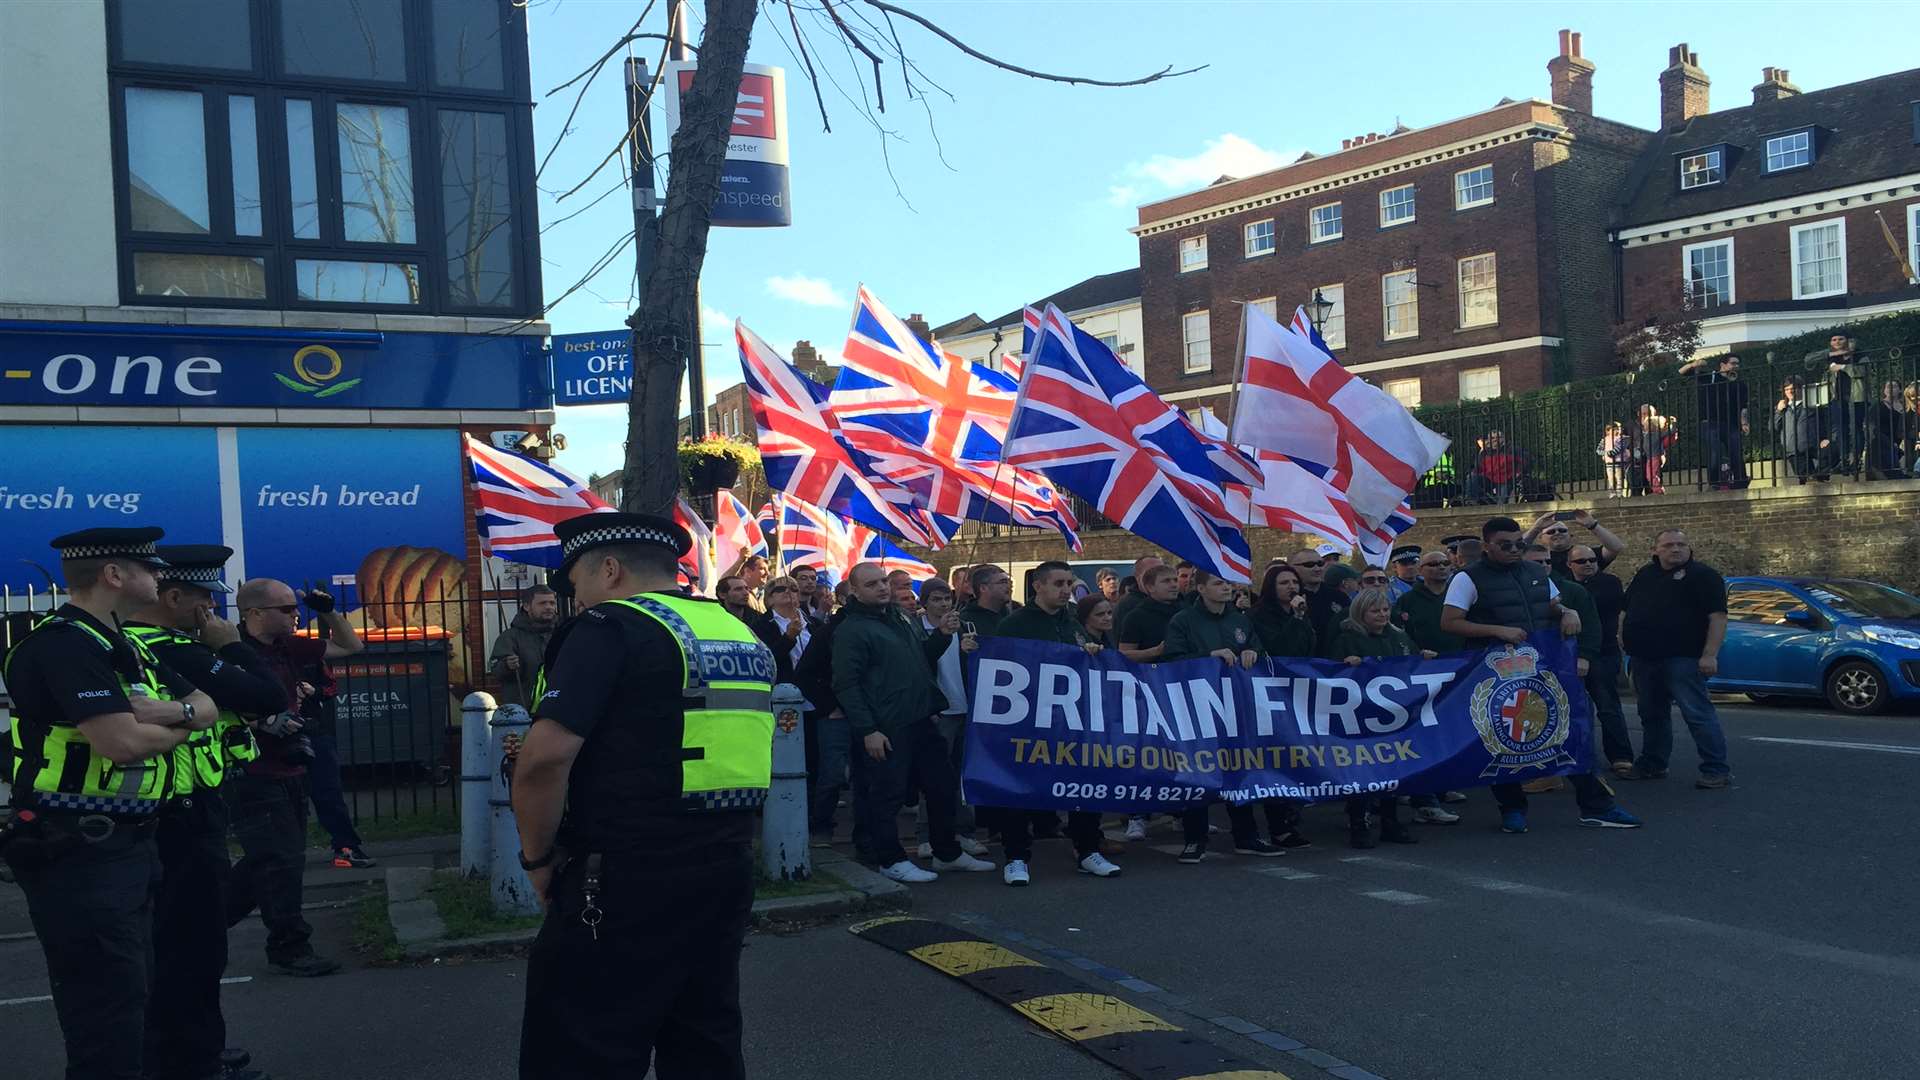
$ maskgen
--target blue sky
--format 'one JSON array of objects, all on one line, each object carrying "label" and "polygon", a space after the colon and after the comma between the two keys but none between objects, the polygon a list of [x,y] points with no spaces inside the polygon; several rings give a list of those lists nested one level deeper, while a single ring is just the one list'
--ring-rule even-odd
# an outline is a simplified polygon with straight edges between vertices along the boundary
[{"label": "blue sky", "polygon": [[[789,26],[760,18],[748,59],[788,68],[794,227],[713,231],[702,284],[709,393],[740,380],[729,323],[737,315],[782,351],[803,337],[830,353],[844,340],[855,286],[863,281],[900,315],[922,311],[934,324],[974,311],[989,318],[1086,277],[1135,264],[1138,249],[1129,229],[1138,203],[1339,147],[1342,137],[1422,126],[1483,110],[1503,98],[1548,97],[1546,63],[1557,51],[1558,28],[1581,31],[1585,57],[1596,64],[1595,113],[1649,129],[1658,122],[1658,77],[1672,45],[1687,41],[1710,78],[1715,109],[1746,105],[1763,66],[1784,67],[1805,91],[1904,69],[1912,64],[1911,34],[1861,32],[1887,22],[1898,4],[1702,3],[1303,3],[1020,0],[904,3],[983,51],[1032,68],[1115,79],[1205,63],[1200,73],[1129,89],[1056,86],[987,67],[909,23],[897,27],[918,67],[954,95],[909,101],[893,64],[884,68],[888,112],[877,119],[895,136],[884,139],[833,84],[823,87],[833,132],[825,135],[804,74],[781,40]],[[611,65],[591,90],[541,178],[545,286],[550,302],[582,275],[632,222],[624,191],[557,225],[616,180],[611,170],[563,202],[553,197],[582,180],[618,137],[625,116],[619,69]],[[537,154],[552,146],[575,91],[545,97],[613,43],[645,6],[635,0],[533,0],[531,28]],[[558,426],[571,443],[559,463],[583,474],[618,467],[625,406],[564,407]],[[548,316],[557,334],[622,326],[633,268],[624,255],[582,292],[556,306]],[[855,68],[838,49],[815,62],[856,99]],[[665,0],[642,29],[663,31]],[[651,64],[659,42],[636,42]]]}]

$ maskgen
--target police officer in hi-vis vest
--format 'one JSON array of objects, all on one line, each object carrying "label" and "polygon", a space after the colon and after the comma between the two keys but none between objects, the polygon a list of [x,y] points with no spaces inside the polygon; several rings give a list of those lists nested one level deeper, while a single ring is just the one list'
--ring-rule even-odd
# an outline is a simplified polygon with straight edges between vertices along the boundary
[{"label": "police officer in hi-vis vest", "polygon": [[676,589],[676,560],[692,546],[688,533],[666,517],[598,512],[558,523],[565,558],[554,583],[583,609],[550,640],[529,731],[514,766],[512,793],[525,865],[548,913],[529,957],[519,1076],[575,1080],[643,1077],[651,1062],[662,1080],[744,1078],[738,968],[753,895],[751,855],[756,809],[765,801],[771,770],[773,657],[748,628],[715,601],[688,597]]},{"label": "police officer in hi-vis vest", "polygon": [[174,790],[160,811],[156,839],[163,875],[154,913],[154,981],[147,1012],[145,1068],[151,1080],[265,1080],[264,1074],[244,1067],[250,1055],[225,1048],[225,1026],[220,1004],[220,983],[228,958],[224,898],[229,867],[227,811],[219,789],[226,773],[259,754],[248,719],[283,722],[288,703],[283,685],[254,650],[243,642],[237,626],[214,612],[215,596],[232,592],[221,576],[232,549],[216,545],[162,545],[156,550],[167,565],[158,571],[158,597],[125,624],[126,634],[212,699],[219,712],[214,727],[195,734],[174,752]]},{"label": "police officer in hi-vis vest", "polygon": [[153,926],[152,897],[161,873],[154,840],[161,805],[174,790],[175,750],[217,723],[216,705],[120,630],[120,622],[156,602],[159,559],[154,547],[163,530],[151,528],[95,528],[55,538],[70,597],[5,656],[4,677],[13,702],[11,771],[13,812],[0,849],[27,898],[31,920],[46,958],[53,1001],[66,1046],[68,1080],[141,1080]]}]

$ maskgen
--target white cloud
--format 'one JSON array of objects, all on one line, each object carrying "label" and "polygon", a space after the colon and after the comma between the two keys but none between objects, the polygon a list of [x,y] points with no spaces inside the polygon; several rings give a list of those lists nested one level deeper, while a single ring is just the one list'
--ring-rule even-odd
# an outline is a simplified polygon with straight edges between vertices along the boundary
[{"label": "white cloud", "polygon": [[809,306],[830,307],[851,307],[851,301],[836,291],[830,283],[824,279],[796,275],[776,275],[766,279],[766,287],[769,293],[779,298]]},{"label": "white cloud", "polygon": [[1109,201],[1115,205],[1131,206],[1161,194],[1204,187],[1222,176],[1244,177],[1283,166],[1298,156],[1298,151],[1289,152],[1269,150],[1240,135],[1230,132],[1207,141],[1202,150],[1185,158],[1161,154],[1126,166],[1119,181],[1109,187]]},{"label": "white cloud", "polygon": [[717,331],[721,337],[731,339],[733,316],[707,304],[701,304],[700,311],[703,338],[712,341]]}]

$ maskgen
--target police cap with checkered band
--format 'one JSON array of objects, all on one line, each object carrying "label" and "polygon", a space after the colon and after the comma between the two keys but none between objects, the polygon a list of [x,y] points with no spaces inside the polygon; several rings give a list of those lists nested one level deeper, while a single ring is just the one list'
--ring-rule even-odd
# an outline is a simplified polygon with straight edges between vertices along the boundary
[{"label": "police cap with checkered band", "polygon": [[164,531],[158,527],[105,527],[82,530],[62,535],[51,540],[49,545],[57,550],[62,561],[114,558],[140,562],[157,569],[168,565],[156,551],[155,542],[163,537]]},{"label": "police cap with checkered band", "polygon": [[168,567],[156,575],[163,584],[173,583],[190,585],[215,593],[231,593],[232,589],[223,579],[223,568],[233,554],[233,549],[220,545],[160,545],[155,549]]},{"label": "police cap with checkered band", "polygon": [[567,519],[555,524],[555,534],[562,544],[563,560],[552,576],[553,586],[565,596],[572,593],[568,575],[572,565],[585,553],[596,547],[644,545],[657,546],[678,558],[692,549],[692,539],[687,530],[669,518],[646,514],[611,512],[592,512]]}]

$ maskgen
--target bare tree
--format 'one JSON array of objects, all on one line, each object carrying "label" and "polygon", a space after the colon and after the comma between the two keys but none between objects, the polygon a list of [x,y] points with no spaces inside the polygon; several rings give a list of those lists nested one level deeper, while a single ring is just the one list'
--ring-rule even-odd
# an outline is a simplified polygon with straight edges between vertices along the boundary
[{"label": "bare tree", "polygon": [[[697,291],[747,49],[761,7],[768,9],[769,24],[809,79],[824,130],[829,130],[823,78],[881,133],[883,152],[890,135],[874,114],[886,112],[883,65],[895,64],[907,97],[926,108],[924,86],[946,93],[917,67],[901,41],[895,18],[923,29],[973,59],[1011,73],[1040,80],[1105,87],[1138,86],[1201,69],[1165,69],[1136,79],[1109,80],[1040,71],[997,58],[969,45],[924,16],[883,0],[705,0],[706,19],[697,50],[698,66],[689,88],[680,97],[680,122],[672,137],[665,200],[654,259],[628,323],[633,332],[633,388],[629,403],[621,508],[633,512],[670,513],[678,485],[676,443],[679,396],[688,362],[698,356]],[[578,85],[569,124],[587,88],[616,53],[635,40],[673,38],[681,8],[673,7],[666,35],[639,29],[656,1],[649,0],[630,30],[593,64],[549,94]],[[585,188],[608,164],[618,162],[641,133],[631,129],[590,174],[559,197],[563,199]],[[830,68],[822,46],[839,49],[850,66],[857,100]],[[628,233],[561,299],[582,288],[634,238]],[[660,82],[644,90],[648,101]]]}]

